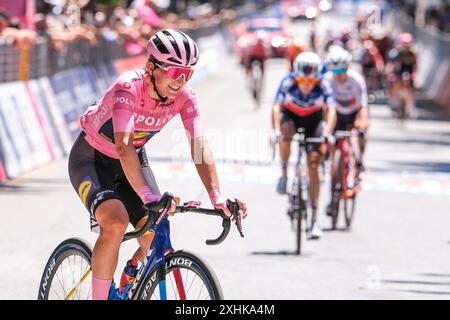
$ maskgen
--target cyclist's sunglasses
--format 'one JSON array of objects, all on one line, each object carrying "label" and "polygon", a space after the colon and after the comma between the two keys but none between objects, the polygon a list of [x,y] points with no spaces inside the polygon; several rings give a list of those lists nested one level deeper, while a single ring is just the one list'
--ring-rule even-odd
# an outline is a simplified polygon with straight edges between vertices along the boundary
[{"label": "cyclist's sunglasses", "polygon": [[164,73],[166,75],[173,80],[177,80],[181,77],[184,76],[185,81],[189,81],[193,74],[194,69],[186,67],[170,66],[164,66],[155,62],[154,63],[155,65],[161,69]]},{"label": "cyclist's sunglasses", "polygon": [[338,75],[343,74],[347,72],[347,69],[345,68],[335,68],[333,69],[332,70],[333,74],[334,74]]},{"label": "cyclist's sunglasses", "polygon": [[317,84],[320,80],[320,79],[313,78],[297,77],[295,79],[298,84],[306,84],[313,85]]}]

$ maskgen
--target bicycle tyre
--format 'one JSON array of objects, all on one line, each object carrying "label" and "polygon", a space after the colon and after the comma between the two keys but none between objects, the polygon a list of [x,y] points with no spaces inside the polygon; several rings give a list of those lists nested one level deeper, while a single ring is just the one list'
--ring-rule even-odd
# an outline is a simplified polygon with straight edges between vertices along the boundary
[{"label": "bicycle tyre", "polygon": [[339,183],[342,189],[342,182],[341,171],[340,169],[342,165],[342,155],[340,150],[336,150],[334,156],[332,166],[332,181],[331,179],[332,186],[331,191],[332,189],[332,197],[331,202],[332,206],[331,221],[331,226],[332,230],[336,230],[339,216],[341,191],[336,188]]},{"label": "bicycle tyre", "polygon": [[38,300],[49,300],[49,296],[52,288],[52,284],[59,269],[65,260],[67,258],[73,255],[79,256],[86,261],[86,263],[90,270],[92,254],[92,249],[91,245],[82,239],[74,238],[70,238],[59,244],[50,256],[44,270],[40,283],[38,296]]},{"label": "bicycle tyre", "polygon": [[[205,285],[211,300],[223,300],[224,298],[220,284],[212,268],[203,260],[194,254],[188,251],[181,250],[169,254],[165,257],[166,269],[165,267],[166,277],[175,269],[185,269],[193,271],[201,278]],[[145,278],[140,290],[138,292],[133,299],[142,300],[152,300],[158,285],[157,276],[157,268],[155,265]]]},{"label": "bicycle tyre", "polygon": [[354,217],[355,207],[356,199],[356,195],[353,195],[353,197],[346,200],[344,206],[344,213],[346,225],[346,229],[349,230],[353,221]]}]

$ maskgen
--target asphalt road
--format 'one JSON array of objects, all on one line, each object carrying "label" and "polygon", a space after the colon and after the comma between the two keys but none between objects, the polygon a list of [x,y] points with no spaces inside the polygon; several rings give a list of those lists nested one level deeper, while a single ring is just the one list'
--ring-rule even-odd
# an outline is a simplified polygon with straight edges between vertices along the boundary
[{"label": "asphalt road", "polygon": [[[276,88],[286,69],[282,60],[271,60],[268,65],[262,106],[256,112],[246,89],[243,74],[235,58],[231,57],[222,62],[216,73],[195,86],[210,143],[216,160],[223,193],[247,201],[249,214],[244,226],[245,239],[241,239],[234,231],[224,243],[216,247],[205,246],[204,240],[219,235],[221,222],[209,217],[180,214],[171,219],[173,245],[177,249],[188,249],[201,255],[216,271],[226,299],[450,299],[450,236],[449,232],[450,182],[450,124],[448,117],[425,101],[420,104],[419,118],[410,121],[402,129],[384,105],[371,105],[372,123],[366,157],[366,171],[363,176],[363,190],[359,195],[353,231],[326,231],[322,240],[306,242],[303,256],[294,256],[294,237],[286,211],[287,199],[276,194],[275,187],[279,172],[278,164],[270,161],[270,151],[267,141],[270,123],[270,107]],[[62,160],[29,173],[0,187],[1,218],[3,227],[1,232],[0,299],[36,299],[42,270],[52,250],[67,237],[81,237],[94,244],[97,235],[90,232],[88,214],[70,185],[67,172],[67,160]],[[188,155],[187,143],[179,119],[175,119],[147,146],[149,157],[161,190],[168,190],[186,200],[200,200],[208,207],[209,201]],[[320,223],[325,229],[329,227],[328,218],[322,213],[328,198],[325,182],[320,203]],[[136,242],[123,245],[120,261],[122,267],[136,247]]]}]

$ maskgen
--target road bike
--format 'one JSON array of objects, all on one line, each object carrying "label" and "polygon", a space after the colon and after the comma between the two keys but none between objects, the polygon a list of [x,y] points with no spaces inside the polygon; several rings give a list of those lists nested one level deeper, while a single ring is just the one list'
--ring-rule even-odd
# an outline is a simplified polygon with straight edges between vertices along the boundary
[{"label": "road bike", "polygon": [[353,220],[355,209],[356,197],[359,191],[359,185],[358,181],[361,168],[361,154],[358,139],[364,134],[362,131],[353,130],[349,131],[336,131],[335,135],[337,146],[332,160],[331,169],[331,189],[332,194],[331,201],[327,209],[327,215],[331,217],[331,228],[336,231],[340,210],[342,209],[345,219],[346,229],[350,228]]},{"label": "road bike", "polygon": [[[220,300],[224,298],[219,281],[213,270],[204,260],[193,253],[183,250],[175,251],[172,246],[170,238],[170,225],[167,216],[173,197],[170,193],[165,193],[157,207],[147,208],[148,218],[146,223],[141,229],[125,234],[122,242],[137,238],[149,232],[154,232],[154,239],[145,259],[141,266],[133,283],[126,286],[122,293],[113,281],[111,285],[108,300]],[[64,241],[53,251],[45,267],[39,287],[38,300],[78,300],[91,298],[92,271],[91,267],[92,251],[91,245],[82,239],[72,238]],[[217,245],[223,242],[229,233],[232,218],[242,238],[242,220],[238,214],[239,207],[235,201],[228,200],[227,205],[232,215],[228,217],[222,210],[201,208],[199,202],[191,201],[176,207],[176,212],[181,213],[190,212],[221,217],[223,230],[218,238],[206,241],[206,245]]]},{"label": "road bike", "polygon": [[263,87],[263,67],[262,63],[264,63],[260,60],[256,59],[251,62],[251,74],[249,77],[249,85],[251,93],[253,99],[255,104],[255,108],[259,108],[261,104],[262,93]]},{"label": "road bike", "polygon": [[[295,232],[295,254],[300,255],[302,251],[302,246],[307,239],[307,232],[309,231],[307,227],[308,209],[309,181],[309,177],[307,168],[306,151],[306,145],[310,143],[322,145],[327,140],[323,137],[313,138],[306,138],[304,129],[300,127],[297,131],[297,135],[293,137],[291,141],[298,142],[298,155],[295,170],[295,175],[289,188],[287,193],[288,197],[288,206],[287,213],[291,221],[292,230]],[[275,153],[273,148],[273,158]]]}]

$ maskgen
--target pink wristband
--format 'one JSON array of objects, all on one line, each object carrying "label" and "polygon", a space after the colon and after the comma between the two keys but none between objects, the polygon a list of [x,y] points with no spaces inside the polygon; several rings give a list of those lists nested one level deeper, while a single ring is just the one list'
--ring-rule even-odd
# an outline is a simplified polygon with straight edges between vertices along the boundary
[{"label": "pink wristband", "polygon": [[146,186],[139,188],[137,192],[138,195],[141,199],[144,204],[150,203],[152,202],[156,202],[160,200],[162,196],[153,194],[151,189],[147,186]]},{"label": "pink wristband", "polygon": [[214,208],[221,209],[225,209],[226,207],[226,200],[225,198],[221,196],[220,191],[216,188],[209,192],[209,196]]}]

